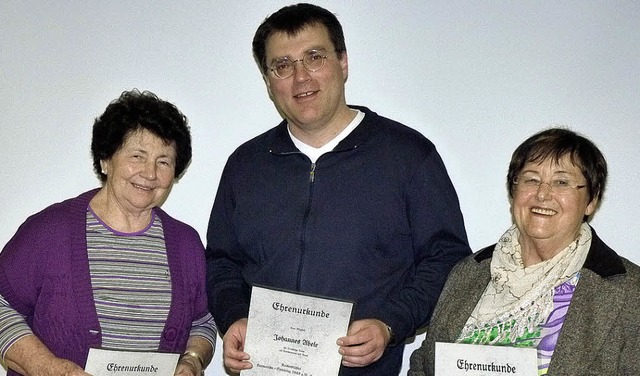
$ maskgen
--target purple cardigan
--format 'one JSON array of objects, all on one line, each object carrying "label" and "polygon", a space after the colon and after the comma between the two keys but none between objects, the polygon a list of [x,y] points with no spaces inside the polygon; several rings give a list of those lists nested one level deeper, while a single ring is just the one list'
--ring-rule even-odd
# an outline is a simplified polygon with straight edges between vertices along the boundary
[{"label": "purple cardigan", "polygon": [[[90,347],[101,348],[101,331],[95,307],[89,271],[86,238],[86,211],[89,203],[99,189],[95,189],[79,196],[50,206],[42,211],[29,217],[0,253],[0,293],[14,309],[26,317],[27,322],[37,337],[58,357],[68,359],[84,367]],[[169,314],[160,342],[159,351],[180,353],[185,350],[192,322],[207,313],[205,282],[204,248],[197,232],[191,227],[174,219],[157,207],[155,212],[162,220],[172,284],[172,298]]]}]

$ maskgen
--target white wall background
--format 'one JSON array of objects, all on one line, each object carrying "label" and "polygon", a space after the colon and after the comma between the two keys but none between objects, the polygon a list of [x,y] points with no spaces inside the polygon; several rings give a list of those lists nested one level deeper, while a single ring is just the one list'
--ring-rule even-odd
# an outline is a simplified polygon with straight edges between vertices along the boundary
[{"label": "white wall background", "polygon": [[[640,264],[638,209],[640,120],[640,1],[438,1],[329,0],[316,2],[337,14],[345,30],[350,66],[347,103],[367,105],[378,113],[418,129],[437,145],[458,191],[472,249],[494,243],[511,222],[504,180],[511,151],[529,135],[549,125],[567,125],[593,139],[609,160],[610,177],[605,199],[593,222],[600,236],[622,255]],[[46,206],[98,185],[92,170],[89,145],[93,119],[125,89],[147,89],[176,104],[190,119],[195,157],[185,176],[175,187],[164,208],[174,216],[193,225],[204,239],[209,212],[226,157],[241,143],[279,122],[251,54],[250,43],[256,28],[265,17],[290,1],[86,1],[72,0],[61,2],[5,0],[0,10],[0,244],[4,245],[27,216]],[[221,345],[207,375],[222,375]],[[406,355],[421,342],[420,336],[408,348]]]}]

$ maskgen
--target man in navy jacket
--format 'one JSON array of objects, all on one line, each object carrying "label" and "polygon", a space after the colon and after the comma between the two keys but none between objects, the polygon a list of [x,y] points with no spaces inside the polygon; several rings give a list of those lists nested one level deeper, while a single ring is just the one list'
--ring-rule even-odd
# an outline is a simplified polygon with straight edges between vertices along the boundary
[{"label": "man in navy jacket", "polygon": [[455,263],[470,253],[457,197],[444,165],[433,144],[415,130],[379,115],[365,107],[346,105],[344,88],[348,73],[347,55],[341,25],[333,14],[315,5],[299,4],[283,8],[267,18],[259,27],[253,40],[253,49],[271,98],[285,120],[274,128],[240,146],[230,157],[224,169],[211,214],[207,236],[207,250],[209,307],[223,336],[223,354],[225,365],[233,371],[251,368],[250,354],[243,352],[251,288],[255,284],[354,301],[353,320],[345,337],[335,338],[342,358],[341,375],[397,375],[401,369],[404,340],[428,322],[449,271]]}]

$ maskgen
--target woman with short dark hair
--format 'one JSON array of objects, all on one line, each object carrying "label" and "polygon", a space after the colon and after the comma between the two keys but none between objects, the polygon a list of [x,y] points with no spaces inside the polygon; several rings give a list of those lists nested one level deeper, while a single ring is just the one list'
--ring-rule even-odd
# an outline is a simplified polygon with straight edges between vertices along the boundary
[{"label": "woman with short dark hair", "polygon": [[584,375],[640,375],[640,335],[640,319],[640,267],[618,255],[601,240],[587,221],[602,200],[607,174],[605,157],[589,139],[567,129],[552,128],[538,133],[530,137],[515,150],[510,163],[507,178],[513,224],[495,245],[485,248],[461,261],[451,272],[437,305],[424,342],[411,356],[410,376],[434,375],[435,342],[522,347],[537,349],[537,375],[571,376]]},{"label": "woman with short dark hair", "polygon": [[0,253],[0,354],[9,368],[9,375],[88,375],[83,371],[90,348],[125,351],[169,352],[182,354],[174,374],[184,376],[198,376],[211,360],[217,332],[206,302],[204,249],[198,233],[191,227],[171,217],[160,208],[178,177],[182,175],[191,158],[191,138],[186,117],[172,104],[160,99],[151,92],[126,91],[109,105],[93,126],[92,150],[95,169],[102,183],[101,187],[48,207],[28,218]]}]

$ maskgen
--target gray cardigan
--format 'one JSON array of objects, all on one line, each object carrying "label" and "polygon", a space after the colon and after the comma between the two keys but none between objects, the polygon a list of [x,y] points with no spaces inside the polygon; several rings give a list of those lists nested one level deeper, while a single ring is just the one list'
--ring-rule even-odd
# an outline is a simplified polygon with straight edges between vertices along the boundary
[{"label": "gray cardigan", "polygon": [[[606,375],[640,376],[640,267],[619,256],[600,239],[593,230],[592,243],[564,323],[548,371],[549,376]],[[478,301],[490,279],[490,263],[494,246],[490,246],[464,259],[451,272],[437,305],[424,342],[411,356],[408,376],[434,375],[435,342],[454,342]]]}]

